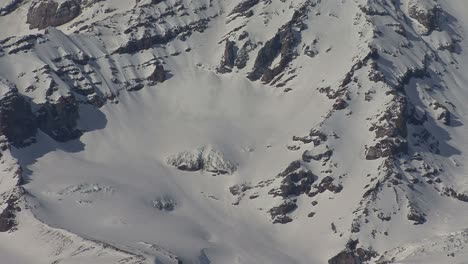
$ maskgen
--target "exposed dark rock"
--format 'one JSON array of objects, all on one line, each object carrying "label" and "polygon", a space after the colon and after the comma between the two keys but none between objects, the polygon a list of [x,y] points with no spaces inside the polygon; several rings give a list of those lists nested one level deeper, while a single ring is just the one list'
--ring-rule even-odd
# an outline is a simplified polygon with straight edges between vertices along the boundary
[{"label": "exposed dark rock", "polygon": [[366,160],[374,160],[379,158],[382,157],[382,154],[380,150],[375,146],[372,146],[368,148],[366,154]]},{"label": "exposed dark rock", "polygon": [[[207,27],[210,18],[205,18],[187,25],[173,28],[167,30],[164,34],[160,35],[159,34],[153,35],[148,33],[139,38],[133,38],[123,45],[115,50],[113,53],[125,54],[126,53],[133,54],[142,50],[146,50],[151,48],[157,45],[161,45],[166,44],[179,36],[185,35],[188,36],[194,31],[203,32]],[[128,33],[138,29],[139,25],[130,29]]]},{"label": "exposed dark rock", "polygon": [[464,202],[468,202],[468,194],[464,193],[460,193],[456,192],[453,188],[447,187],[446,186],[443,191],[445,195],[450,196],[454,198]]},{"label": "exposed dark rock", "polygon": [[388,157],[407,152],[408,144],[406,139],[407,135],[408,109],[408,105],[406,97],[402,94],[396,93],[393,99],[384,112],[378,117],[378,121],[371,126],[370,131],[374,131],[377,139],[381,140],[374,145],[368,148],[366,152],[366,160],[373,160],[382,157]]},{"label": "exposed dark rock", "polygon": [[348,105],[348,103],[343,99],[337,99],[333,106],[333,109],[336,110],[341,110],[345,109]]},{"label": "exposed dark rock", "polygon": [[97,94],[93,94],[93,95],[88,96],[87,101],[92,105],[98,108],[102,107],[105,103],[106,102],[106,98],[102,97]]},{"label": "exposed dark rock", "polygon": [[239,195],[244,192],[252,188],[253,187],[246,185],[248,184],[237,184],[230,187],[229,190],[232,195]]},{"label": "exposed dark rock", "polygon": [[407,100],[405,96],[401,95],[396,95],[391,103],[386,110],[379,116],[378,120],[380,124],[373,124],[370,130],[375,132],[377,138],[390,137],[399,137],[406,138],[407,134]]},{"label": "exposed dark rock", "polygon": [[158,198],[153,201],[153,207],[161,211],[165,211],[169,212],[174,210],[177,205],[177,202],[172,198],[167,196],[163,196],[165,197]]},{"label": "exposed dark rock", "polygon": [[[248,78],[253,81],[261,78],[263,82],[268,83],[277,75],[285,69],[287,65],[291,62],[295,55],[294,49],[299,42],[300,38],[298,33],[290,27],[283,27],[275,36],[275,37],[266,42],[264,46],[258,52],[254,65],[253,71],[249,73]],[[281,55],[281,59],[278,65],[271,69],[270,66],[278,55]]]},{"label": "exposed dark rock", "polygon": [[361,5],[360,8],[360,10],[364,13],[369,16],[383,16],[388,15],[388,11],[382,8],[379,8],[379,6],[367,5]]},{"label": "exposed dark rock", "polygon": [[35,116],[32,112],[30,103],[25,98],[18,94],[17,89],[15,88],[7,92],[4,97],[0,99],[0,135],[5,135],[9,141],[13,146],[20,147],[25,146],[33,142],[37,131],[37,124]]},{"label": "exposed dark rock", "polygon": [[407,219],[414,222],[415,225],[422,224],[426,222],[426,219],[424,214],[416,207],[412,204],[409,204],[408,208]]},{"label": "exposed dark rock", "polygon": [[342,252],[332,258],[327,262],[330,264],[361,264],[360,260],[355,256],[353,252],[344,251]]},{"label": "exposed dark rock", "polygon": [[448,127],[451,123],[451,114],[447,107],[437,102],[431,104],[434,110],[439,112],[437,116],[437,120],[441,120],[445,126],[446,124]]},{"label": "exposed dark rock", "polygon": [[372,249],[357,248],[359,241],[357,240],[350,240],[347,244],[345,249],[335,256],[328,261],[329,264],[362,264],[378,256],[377,252]]},{"label": "exposed dark rock", "polygon": [[407,153],[408,147],[407,141],[399,138],[385,138],[377,143],[373,146],[369,147],[366,152],[366,160],[374,160],[383,157],[388,157],[404,153]]},{"label": "exposed dark rock", "polygon": [[74,96],[70,95],[71,96],[61,96],[56,102],[49,101],[42,105],[38,111],[37,115],[39,128],[45,133],[57,141],[63,142],[78,138],[82,135],[82,132],[76,128],[79,117],[79,108]]},{"label": "exposed dark rock", "polygon": [[281,224],[287,223],[292,221],[292,219],[288,216],[286,216],[298,208],[295,202],[291,201],[285,201],[285,202],[278,206],[272,208],[268,211],[273,219],[273,223],[283,223]]},{"label": "exposed dark rock", "polygon": [[13,203],[7,202],[7,206],[6,207],[0,214],[0,232],[6,232],[10,230],[16,225],[15,214],[15,209]]},{"label": "exposed dark rock", "polygon": [[249,35],[250,34],[246,31],[244,31],[238,36],[238,40],[242,40],[247,38]]},{"label": "exposed dark rock", "polygon": [[314,185],[313,188],[315,189],[308,194],[308,195],[312,197],[316,196],[318,193],[322,193],[326,191],[327,190],[334,193],[338,193],[342,191],[343,187],[341,184],[336,185],[332,183],[334,182],[334,181],[333,177],[329,176],[327,176],[323,178],[318,185]]},{"label": "exposed dark rock", "polygon": [[15,189],[14,189],[7,199],[5,200],[3,205],[7,205],[6,206],[1,212],[0,210],[0,232],[6,232],[14,230],[17,224],[16,217],[16,213],[20,211],[21,211],[21,209],[18,204],[19,197],[23,194],[24,190],[20,187]]},{"label": "exposed dark rock", "polygon": [[79,15],[81,10],[80,1],[76,0],[67,0],[59,3],[53,0],[37,0],[32,3],[28,11],[27,18],[27,23],[29,23],[31,29],[35,28],[42,29],[46,28],[50,26],[55,27],[62,25],[74,19]]},{"label": "exposed dark rock", "polygon": [[166,72],[162,64],[157,64],[153,72],[147,79],[153,82],[157,82],[161,83],[165,81],[166,79]]},{"label": "exposed dark rock", "polygon": [[275,224],[279,223],[280,224],[285,224],[291,222],[292,222],[292,218],[288,217],[290,216],[282,215],[278,215],[278,216],[274,218],[273,223]]},{"label": "exposed dark rock", "polygon": [[241,14],[245,13],[260,2],[260,0],[245,0],[241,2],[231,11],[230,15],[235,14]]},{"label": "exposed dark rock", "polygon": [[297,196],[304,193],[308,193],[316,177],[311,171],[305,170],[300,170],[287,175],[285,178],[284,178],[280,187],[281,195],[283,197]]},{"label": "exposed dark rock", "polygon": [[326,134],[318,130],[314,129],[312,129],[309,134],[312,138],[315,146],[319,145],[323,142],[327,141],[328,137]]},{"label": "exposed dark rock", "polygon": [[[282,72],[295,57],[297,53],[295,50],[301,39],[300,31],[306,28],[306,25],[301,21],[306,17],[309,10],[310,2],[307,2],[294,12],[293,17],[290,21],[280,28],[273,38],[267,41],[259,51],[256,58],[253,69],[247,76],[250,80],[254,81],[260,79],[266,83],[270,83],[278,74]],[[278,56],[282,56],[279,62],[274,68],[270,68],[273,62]]]},{"label": "exposed dark rock", "polygon": [[39,34],[29,34],[31,35],[26,35],[21,37],[15,38],[17,37],[7,39],[7,40],[2,48],[6,51],[8,51],[8,54],[16,54],[20,52],[26,52],[32,49],[37,43],[41,43],[46,41],[46,40],[43,35]]},{"label": "exposed dark rock", "polygon": [[223,73],[228,72],[230,72],[235,63],[237,56],[237,52],[238,48],[236,46],[234,41],[226,40],[224,52],[220,67],[219,68],[219,72]]},{"label": "exposed dark rock", "polygon": [[317,177],[308,169],[301,165],[300,161],[294,161],[282,172],[278,176],[283,178],[280,187],[277,189],[272,189],[269,193],[275,196],[278,195],[284,198],[301,195],[309,192],[313,183]]},{"label": "exposed dark rock", "polygon": [[234,65],[239,69],[241,69],[245,67],[250,57],[249,58],[249,53],[257,47],[257,45],[253,43],[249,40],[247,40],[242,47],[237,53],[237,55]]},{"label": "exposed dark rock", "polygon": [[304,143],[305,144],[311,143],[313,140],[314,139],[310,136],[302,136],[304,137],[297,136],[293,136],[292,139],[294,141],[299,141]]},{"label": "exposed dark rock", "polygon": [[438,18],[440,14],[441,10],[438,5],[434,5],[430,7],[423,3],[419,3],[419,1],[410,1],[410,5],[408,11],[410,17],[417,20],[418,22],[426,28],[426,34],[430,33],[438,27]]},{"label": "exposed dark rock", "polygon": [[0,16],[4,16],[9,14],[16,10],[23,2],[23,0],[9,0],[11,1],[7,2],[2,6],[0,6]]},{"label": "exposed dark rock", "polygon": [[192,151],[184,151],[172,156],[168,157],[167,161],[168,165],[178,168],[179,170],[190,171],[197,171],[202,170],[216,174],[232,174],[237,170],[236,165],[229,161],[225,159],[224,155],[220,152],[208,146],[202,147]]},{"label": "exposed dark rock", "polygon": [[313,151],[305,150],[302,156],[303,161],[308,162],[312,161],[310,160],[320,161],[320,160],[325,162],[329,160],[333,154],[333,150],[329,149],[322,152],[317,153],[313,153]]}]

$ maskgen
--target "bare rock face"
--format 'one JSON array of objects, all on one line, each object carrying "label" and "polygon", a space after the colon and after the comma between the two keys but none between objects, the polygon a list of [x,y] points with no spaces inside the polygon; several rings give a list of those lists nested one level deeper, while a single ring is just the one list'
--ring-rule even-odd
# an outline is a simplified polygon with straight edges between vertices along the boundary
[{"label": "bare rock face", "polygon": [[43,1],[36,1],[32,3],[28,11],[27,18],[27,22],[30,26],[31,29],[35,28],[42,29],[49,27],[49,26],[54,27],[62,25],[72,20],[77,17],[80,13],[81,9],[79,0],[63,0],[59,1],[55,0],[47,0]]},{"label": "bare rock face", "polygon": [[16,225],[15,214],[15,210],[14,201],[7,201],[6,206],[6,207],[0,214],[0,232],[6,232],[10,230]]},{"label": "bare rock face", "polygon": [[409,204],[408,207],[407,219],[414,222],[415,225],[424,224],[426,221],[426,219],[424,215],[415,205],[411,204]]},{"label": "bare rock face", "polygon": [[437,28],[437,22],[440,11],[440,7],[436,5],[430,1],[418,0],[414,0],[409,2],[409,8],[408,12],[410,17],[418,21],[421,25],[425,27],[426,31],[425,34],[428,34]]},{"label": "bare rock face", "polygon": [[183,171],[199,171],[201,170],[214,173],[215,174],[231,174],[235,172],[236,166],[232,163],[226,159],[222,153],[210,147],[202,147],[192,151],[187,151],[181,152],[175,155],[168,157],[167,161],[168,165],[175,167]]},{"label": "bare rock face", "polygon": [[17,225],[16,216],[17,212],[21,211],[19,204],[19,199],[22,194],[24,189],[20,188],[16,188],[6,197],[0,198],[1,199],[6,199],[2,201],[0,199],[0,208],[4,209],[0,209],[0,232],[11,232],[15,230]]},{"label": "bare rock face", "polygon": [[[309,10],[309,4],[305,4],[295,11],[291,20],[280,28],[273,38],[267,41],[259,51],[255,60],[254,66],[252,70],[248,75],[247,78],[253,81],[260,79],[265,83],[269,83],[282,72],[286,69],[286,68],[294,59],[297,55],[296,47],[297,47],[301,40],[301,31],[308,27],[301,21],[306,17]],[[281,59],[278,64],[271,67],[274,61],[279,55]]]},{"label": "bare rock face", "polygon": [[154,71],[153,72],[147,79],[153,82],[157,82],[161,83],[165,81],[166,79],[166,73],[164,68],[161,64],[157,64]]},{"label": "bare rock face", "polygon": [[310,191],[312,185],[317,177],[309,170],[301,165],[299,161],[293,161],[279,176],[284,178],[279,189],[281,196],[285,198],[292,196],[298,196],[302,194],[307,193]]},{"label": "bare rock face", "polygon": [[2,4],[0,4],[0,16],[4,16],[9,14],[16,10],[21,4],[22,4],[23,0],[9,0]]},{"label": "bare rock face", "polygon": [[76,128],[77,122],[79,118],[79,108],[73,96],[61,96],[57,101],[44,103],[38,112],[38,124],[40,129],[54,139],[60,142],[64,142],[70,140],[75,139],[81,136],[82,132]]},{"label": "bare rock face", "polygon": [[379,255],[372,249],[367,249],[359,247],[359,249],[357,246],[359,242],[358,240],[350,240],[347,244],[345,249],[335,256],[328,261],[329,264],[359,264],[366,263],[372,259]]},{"label": "bare rock face", "polygon": [[230,15],[235,14],[248,14],[248,12],[249,10],[260,2],[260,0],[245,0],[241,2],[231,11]]},{"label": "bare rock face", "polygon": [[32,143],[37,131],[37,125],[35,117],[31,110],[31,105],[27,102],[25,98],[18,94],[17,89],[13,89],[6,93],[4,97],[0,101],[0,135],[5,135],[10,143],[16,147],[20,147],[28,145],[28,143]]},{"label": "bare rock face", "polygon": [[278,206],[272,208],[268,211],[272,217],[273,223],[277,223],[284,224],[291,222],[293,220],[287,215],[289,214],[296,210],[298,206],[297,205],[295,201],[286,201]]},{"label": "bare rock face", "polygon": [[236,58],[237,56],[237,52],[238,48],[236,46],[234,41],[226,40],[226,42],[223,57],[221,61],[221,66],[220,64],[219,71],[222,73],[231,72],[232,67],[235,65]]}]

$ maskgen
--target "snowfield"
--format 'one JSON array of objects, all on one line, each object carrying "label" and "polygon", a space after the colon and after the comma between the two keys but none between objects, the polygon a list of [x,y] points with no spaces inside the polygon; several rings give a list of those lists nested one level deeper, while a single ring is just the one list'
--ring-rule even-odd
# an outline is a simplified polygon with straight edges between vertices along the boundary
[{"label": "snowfield", "polygon": [[211,264],[306,264],[468,263],[468,169],[468,106],[468,2],[461,0],[292,0],[280,1],[258,0],[151,0],[126,1],[122,0],[0,0],[0,263],[28,263]]}]

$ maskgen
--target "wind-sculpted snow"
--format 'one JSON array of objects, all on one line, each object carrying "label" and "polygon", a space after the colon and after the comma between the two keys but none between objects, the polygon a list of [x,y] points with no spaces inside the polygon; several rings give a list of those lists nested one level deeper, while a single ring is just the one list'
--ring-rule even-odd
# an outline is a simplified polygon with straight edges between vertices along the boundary
[{"label": "wind-sculpted snow", "polygon": [[[331,263],[447,263],[465,261],[467,204],[466,169],[468,144],[467,71],[468,4],[461,0],[291,0],[287,1],[249,0],[164,0],[86,0],[0,1],[0,255],[12,263],[30,263],[32,254],[37,263]],[[34,251],[26,255],[25,246]]]}]

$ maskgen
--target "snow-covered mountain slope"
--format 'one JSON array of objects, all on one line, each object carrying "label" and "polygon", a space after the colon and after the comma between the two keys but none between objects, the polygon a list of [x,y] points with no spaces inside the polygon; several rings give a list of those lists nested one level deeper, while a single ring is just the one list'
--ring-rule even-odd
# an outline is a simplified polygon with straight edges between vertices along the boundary
[{"label": "snow-covered mountain slope", "polygon": [[467,263],[468,194],[466,156],[468,149],[468,78],[468,4],[462,0],[288,0],[282,1],[260,0],[136,0],[0,0],[0,133],[1,137],[0,212],[0,257],[10,263],[212,263],[318,263],[341,264],[374,263]]}]

